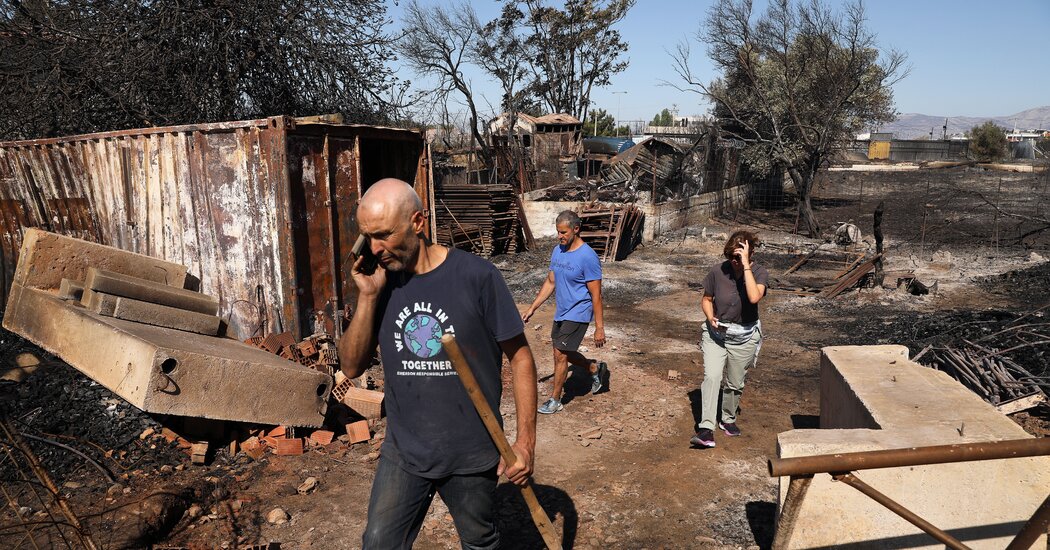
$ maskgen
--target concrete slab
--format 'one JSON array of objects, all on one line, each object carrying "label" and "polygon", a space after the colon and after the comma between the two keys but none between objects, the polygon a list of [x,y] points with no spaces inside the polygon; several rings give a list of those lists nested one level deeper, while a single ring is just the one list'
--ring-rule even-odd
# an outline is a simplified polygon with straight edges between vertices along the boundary
[{"label": "concrete slab", "polygon": [[132,299],[214,316],[218,313],[219,303],[214,297],[181,288],[175,288],[129,275],[88,267],[84,285],[85,293],[82,301],[86,306],[90,297],[89,291],[130,298]]},{"label": "concrete slab", "polygon": [[213,337],[102,316],[45,291],[14,284],[2,325],[49,351],[142,410],[153,413],[268,424],[317,427],[322,423],[332,382],[330,377],[234,340]]},{"label": "concrete slab", "polygon": [[192,332],[204,335],[214,336],[218,334],[221,321],[219,317],[118,296],[92,291],[86,308],[96,313],[120,319],[157,326]]},{"label": "concrete slab", "polygon": [[[821,430],[795,430],[778,434],[778,456],[789,457],[1025,438],[1030,436],[1023,429],[945,374],[909,361],[905,346],[824,347],[821,359]],[[856,476],[973,548],[1004,548],[1050,492],[1050,457],[1040,457],[859,471]],[[789,548],[942,548],[929,536],[849,486],[832,480],[827,474],[815,476],[803,502]],[[780,505],[786,495],[788,478],[780,478]],[[1044,536],[1036,547],[1047,545]]]},{"label": "concrete slab", "polygon": [[181,265],[107,246],[81,240],[33,228],[25,229],[22,247],[13,280],[17,284],[27,287],[46,289],[58,289],[63,278],[75,281],[85,281],[88,266],[129,275],[178,288],[184,288],[187,276],[187,268]]}]

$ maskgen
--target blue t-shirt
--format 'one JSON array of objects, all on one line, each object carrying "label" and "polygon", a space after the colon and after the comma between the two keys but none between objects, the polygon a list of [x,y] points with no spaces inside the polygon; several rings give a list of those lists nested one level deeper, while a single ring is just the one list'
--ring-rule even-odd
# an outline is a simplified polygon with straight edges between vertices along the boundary
[{"label": "blue t-shirt", "polygon": [[486,471],[498,464],[499,454],[441,344],[443,333],[453,334],[493,411],[500,411],[502,352],[499,343],[522,334],[524,327],[518,310],[501,274],[490,262],[461,250],[449,249],[447,258],[432,271],[422,274],[390,273],[380,303],[379,342],[385,378],[385,406],[388,419],[387,437],[382,449],[385,457],[392,459],[408,472],[431,479],[457,474],[468,474]]},{"label": "blue t-shirt", "polygon": [[556,310],[554,320],[559,321],[566,320],[585,323],[589,323],[593,316],[593,305],[586,283],[602,279],[602,272],[598,255],[584,242],[580,247],[573,251],[562,250],[561,245],[556,245],[551,253],[550,270],[554,272],[555,286]]}]

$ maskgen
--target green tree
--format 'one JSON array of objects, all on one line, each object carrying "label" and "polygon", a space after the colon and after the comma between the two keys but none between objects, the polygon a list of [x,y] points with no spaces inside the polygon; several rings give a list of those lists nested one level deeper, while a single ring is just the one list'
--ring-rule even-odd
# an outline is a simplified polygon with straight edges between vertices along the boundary
[{"label": "green tree", "polygon": [[907,74],[905,53],[893,50],[880,52],[873,34],[866,29],[863,6],[856,0],[837,12],[816,0],[794,3],[790,0],[771,0],[765,13],[755,18],[750,0],[719,0],[710,10],[703,28],[697,34],[697,40],[705,43],[719,77],[706,83],[690,69],[690,43],[681,42],[673,55],[675,71],[685,84],[676,86],[701,93],[714,104],[714,115],[724,134],[745,142],[743,157],[751,171],[760,175],[783,169],[791,177],[799,197],[799,216],[811,237],[819,235],[820,227],[812,212],[811,197],[814,177],[837,147],[862,129],[891,121],[895,117],[891,86]]},{"label": "green tree", "polygon": [[383,0],[186,0],[178,2],[119,0],[25,0],[0,3],[0,139],[29,138],[147,126],[209,122],[263,117],[276,114],[307,115],[341,112],[354,122],[381,122],[393,117],[402,88],[387,65],[393,56],[392,39],[385,34],[386,4]]},{"label": "green tree", "polygon": [[1006,157],[1008,150],[1008,142],[1005,130],[990,120],[982,124],[974,127],[967,133],[969,140],[969,150],[975,159],[986,162],[993,162]]},{"label": "green tree", "polygon": [[591,117],[586,123],[584,127],[585,133],[590,136],[630,136],[630,128],[626,125],[617,125],[614,117],[603,109],[596,109],[591,112]]},{"label": "green tree", "polygon": [[665,108],[661,112],[654,116],[654,118],[650,124],[650,125],[655,126],[673,126],[673,117],[670,111]]},{"label": "green tree", "polygon": [[530,89],[551,111],[568,113],[582,121],[587,120],[592,88],[610,85],[613,76],[624,71],[629,63],[621,57],[628,51],[628,46],[614,26],[625,17],[636,0],[565,0],[563,9],[547,6],[544,0],[511,0],[524,7],[525,21],[530,31],[525,43],[528,49],[531,74]]}]

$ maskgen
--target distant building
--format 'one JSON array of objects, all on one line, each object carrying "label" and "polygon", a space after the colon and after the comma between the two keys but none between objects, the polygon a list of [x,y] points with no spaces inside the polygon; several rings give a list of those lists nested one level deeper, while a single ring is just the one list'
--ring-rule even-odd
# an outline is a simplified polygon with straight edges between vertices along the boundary
[{"label": "distant building", "polygon": [[[582,138],[583,123],[573,116],[564,113],[550,114],[539,117],[518,113],[515,120],[513,136],[516,144],[524,149],[534,168],[535,181],[524,187],[538,189],[559,183],[565,179],[566,174],[571,173],[575,175],[577,160],[583,155]],[[508,151],[509,139],[510,113],[504,113],[489,122],[489,129],[493,146],[499,151]],[[513,169],[509,157],[504,156],[508,162],[507,169]]]}]

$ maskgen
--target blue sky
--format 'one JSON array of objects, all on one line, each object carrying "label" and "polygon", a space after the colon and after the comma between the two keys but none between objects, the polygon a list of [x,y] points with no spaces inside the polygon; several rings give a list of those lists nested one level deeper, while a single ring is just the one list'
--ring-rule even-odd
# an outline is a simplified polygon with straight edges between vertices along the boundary
[{"label": "blue sky", "polygon": [[[865,3],[869,29],[877,35],[880,46],[896,48],[907,52],[912,69],[910,75],[894,87],[896,109],[900,112],[947,116],[1000,116],[1050,104],[1050,0],[1014,0],[1005,3],[975,0],[870,0]],[[649,120],[662,109],[676,106],[680,115],[702,114],[708,109],[700,96],[660,84],[664,81],[676,81],[669,53],[680,40],[693,40],[712,0],[640,0],[618,27],[629,44],[629,69],[614,77],[611,85],[591,93],[595,105],[624,120]],[[692,41],[694,70],[706,80],[714,76],[703,45]],[[492,105],[499,99],[498,86],[479,73],[471,73],[472,84]],[[483,21],[497,16],[500,4],[498,0],[476,0],[472,3]],[[390,15],[397,29],[404,0],[388,0]],[[449,0],[420,0],[423,5],[447,4]],[[402,71],[399,76],[421,82],[416,76]],[[756,0],[756,13],[762,2]]]}]

